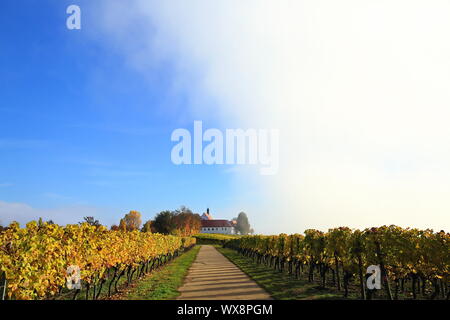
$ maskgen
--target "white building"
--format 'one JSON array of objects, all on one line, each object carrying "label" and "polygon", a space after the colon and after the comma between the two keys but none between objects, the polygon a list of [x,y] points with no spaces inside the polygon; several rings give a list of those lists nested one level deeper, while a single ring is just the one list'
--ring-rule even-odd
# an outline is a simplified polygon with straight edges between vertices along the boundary
[{"label": "white building", "polygon": [[202,220],[201,234],[202,233],[208,233],[229,234],[235,234],[234,227],[230,221],[226,220]]},{"label": "white building", "polygon": [[234,227],[235,221],[221,220],[214,220],[212,216],[209,211],[209,207],[206,213],[204,213],[201,217],[202,221],[201,222],[202,226],[201,227],[201,233],[207,233],[228,234],[235,234],[235,229]]}]

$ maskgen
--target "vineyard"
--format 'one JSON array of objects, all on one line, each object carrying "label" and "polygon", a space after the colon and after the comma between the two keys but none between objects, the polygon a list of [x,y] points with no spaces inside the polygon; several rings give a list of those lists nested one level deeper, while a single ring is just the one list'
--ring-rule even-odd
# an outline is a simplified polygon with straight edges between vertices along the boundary
[{"label": "vineyard", "polygon": [[[344,297],[348,297],[350,288],[354,286],[361,299],[373,299],[375,295],[392,300],[400,296],[413,298],[450,299],[450,235],[444,231],[436,232],[429,230],[405,229],[395,226],[384,226],[379,228],[372,228],[361,231],[344,227],[332,229],[325,233],[317,230],[306,230],[304,234],[269,236],[245,236],[227,241],[225,245],[252,259],[257,263],[288,274],[297,279],[304,276],[310,282],[318,282],[323,289],[329,286],[343,292]],[[368,290],[366,269],[372,265],[380,266],[381,274],[382,290]]]},{"label": "vineyard", "polygon": [[[104,285],[108,285],[107,292],[108,296],[117,291],[117,285],[120,279],[125,279],[128,284],[135,278],[139,278],[169,261],[195,244],[195,238],[156,234],[136,231],[110,231],[102,226],[92,226],[86,223],[79,225],[68,225],[64,227],[53,224],[30,222],[23,229],[16,222],[0,234],[0,299],[49,299],[57,297],[67,290],[67,278],[71,276],[80,278],[85,292],[85,299],[98,299]],[[73,290],[73,300],[82,291],[78,288]],[[68,274],[68,268],[74,274]],[[78,269],[80,274],[75,274]]]},{"label": "vineyard", "polygon": [[239,235],[216,234],[207,234],[202,233],[192,236],[196,238],[197,242],[197,244],[214,244],[221,245],[225,244],[228,240],[231,240],[239,237]]},{"label": "vineyard", "polygon": [[[267,236],[238,236],[207,234],[199,234],[192,237],[182,237],[135,231],[111,231],[102,226],[92,226],[87,223],[62,227],[55,224],[30,222],[22,229],[16,222],[0,233],[0,299],[22,300],[57,299],[66,295],[71,299],[99,299],[101,292],[107,298],[119,291],[118,285],[127,285],[160,267],[197,243],[218,244],[235,250],[264,268],[270,268],[286,275],[290,280],[299,279],[317,284],[320,288],[341,291],[344,297],[357,297],[363,299],[450,299],[450,237],[449,233],[387,226],[359,231],[344,227],[331,229],[327,232],[309,229],[302,234]],[[381,290],[367,290],[367,280],[371,273],[367,271],[369,266],[378,266],[381,273]],[[74,286],[75,280],[82,286]]]}]

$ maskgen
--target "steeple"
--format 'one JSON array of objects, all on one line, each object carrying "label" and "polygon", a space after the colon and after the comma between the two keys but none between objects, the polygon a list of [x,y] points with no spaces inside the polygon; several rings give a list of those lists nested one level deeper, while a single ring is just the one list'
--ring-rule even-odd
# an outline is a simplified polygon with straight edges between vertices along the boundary
[{"label": "steeple", "polygon": [[213,220],[213,218],[211,214],[210,215],[210,211],[208,207],[205,214],[204,212],[203,215],[201,217],[202,220]]}]

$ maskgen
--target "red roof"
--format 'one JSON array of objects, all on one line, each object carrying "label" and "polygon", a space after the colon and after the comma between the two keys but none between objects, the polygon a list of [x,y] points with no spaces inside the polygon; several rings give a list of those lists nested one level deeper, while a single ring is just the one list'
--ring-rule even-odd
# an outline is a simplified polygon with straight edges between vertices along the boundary
[{"label": "red roof", "polygon": [[232,227],[230,221],[226,220],[203,220],[201,221],[202,227]]}]

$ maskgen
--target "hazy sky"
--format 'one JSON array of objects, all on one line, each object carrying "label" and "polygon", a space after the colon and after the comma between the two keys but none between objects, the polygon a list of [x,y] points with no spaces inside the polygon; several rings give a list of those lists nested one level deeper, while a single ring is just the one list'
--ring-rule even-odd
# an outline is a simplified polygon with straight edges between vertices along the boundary
[{"label": "hazy sky", "polygon": [[[114,222],[129,209],[140,210],[147,219],[160,210],[186,205],[201,213],[208,205],[216,218],[231,218],[243,209],[258,233],[301,232],[308,228],[326,229],[335,226],[366,227],[386,224],[450,230],[450,41],[450,1],[333,1],[265,0],[243,1],[224,0],[158,1],[141,0],[119,1],[32,1],[25,7],[11,0],[1,4],[0,97],[0,221],[23,220],[43,214],[63,223],[76,222],[84,215],[97,215],[105,224]],[[192,128],[193,120],[202,120],[205,127],[228,128],[274,128],[280,130],[280,169],[276,176],[261,176],[255,167],[211,166],[174,166],[170,160],[170,133],[177,128]],[[70,31],[65,28],[65,9],[70,4],[79,4],[82,11],[82,31]]]}]

